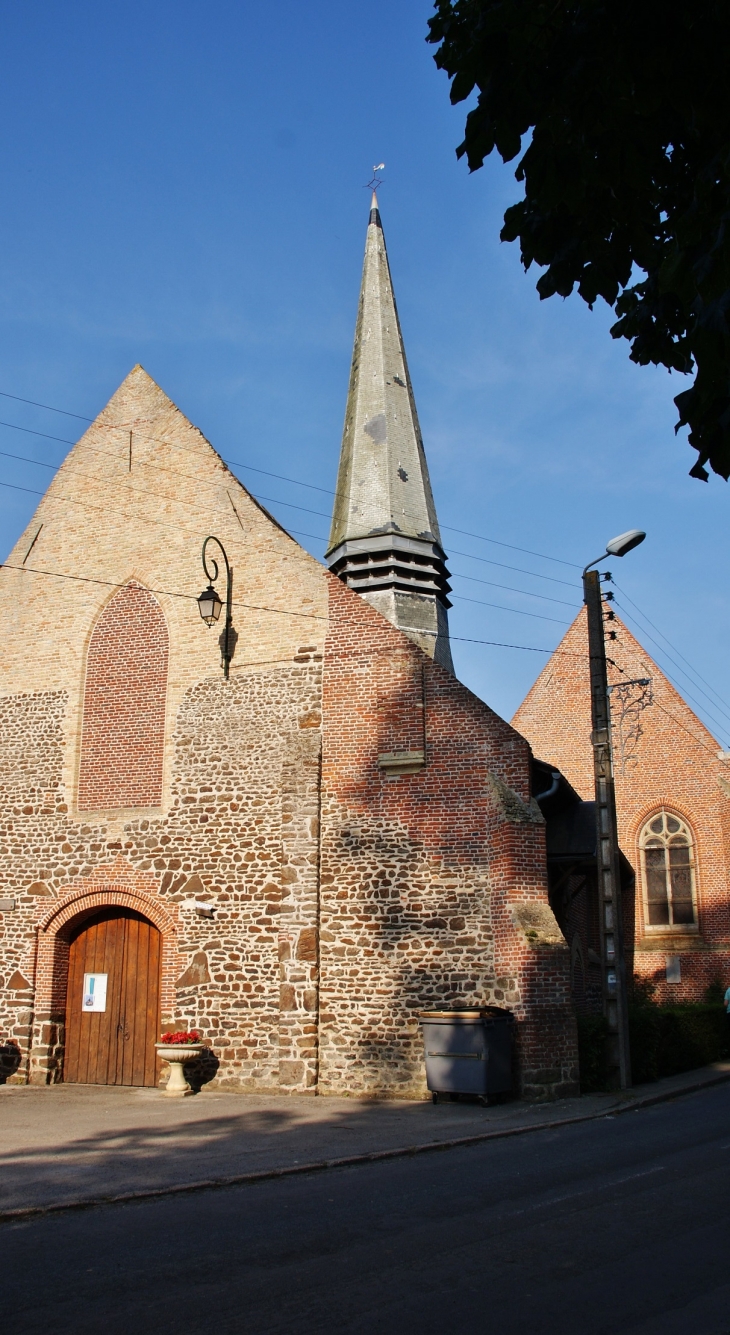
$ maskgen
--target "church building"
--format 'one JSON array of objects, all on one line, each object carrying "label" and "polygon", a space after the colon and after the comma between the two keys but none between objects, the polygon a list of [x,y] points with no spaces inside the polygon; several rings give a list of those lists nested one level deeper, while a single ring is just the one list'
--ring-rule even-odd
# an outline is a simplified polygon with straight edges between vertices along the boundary
[{"label": "church building", "polygon": [[[730,758],[616,614],[610,623],[616,637],[608,645],[608,672],[614,773],[621,863],[622,897],[627,976],[648,987],[656,1002],[704,1001],[709,987],[730,986]],[[596,844],[590,688],[586,667],[588,646],[586,611],[581,611],[511,721],[533,746],[536,762],[538,801],[546,817],[551,903],[570,947],[573,1000],[578,1010],[601,1010]]]},{"label": "church building", "polygon": [[[0,673],[0,1051],[12,1082],[157,1085],[162,1077],[154,1045],[166,1029],[198,1030],[206,1046],[200,1077],[209,1084],[249,1091],[424,1098],[426,1082],[418,1014],[421,1008],[498,1005],[514,1011],[518,1089],[527,1097],[548,1098],[578,1092],[569,948],[550,908],[544,818],[534,797],[531,743],[456,680],[448,640],[448,575],[393,292],[377,200],[370,218],[327,569],[304,551],[243,487],[211,445],[138,365],[68,455],[0,572],[3,648]],[[661,811],[684,822],[696,849],[700,935],[714,871],[706,861],[703,828],[685,795],[665,786],[642,808],[641,829]],[[224,612],[211,627],[198,614],[205,559]],[[224,631],[229,565],[232,627]],[[552,760],[552,751],[535,735],[538,754]],[[582,783],[579,761],[565,773]],[[718,820],[728,798],[718,789]]]}]

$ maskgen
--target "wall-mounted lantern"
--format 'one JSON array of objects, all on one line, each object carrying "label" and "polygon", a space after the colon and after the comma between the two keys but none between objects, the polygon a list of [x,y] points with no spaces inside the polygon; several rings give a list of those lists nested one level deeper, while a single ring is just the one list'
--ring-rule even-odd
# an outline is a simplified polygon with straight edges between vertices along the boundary
[{"label": "wall-mounted lantern", "polygon": [[206,557],[206,550],[211,541],[217,544],[225,562],[227,584],[226,591],[226,614],[222,639],[222,663],[225,679],[229,679],[229,669],[234,647],[234,633],[232,629],[232,580],[233,572],[222,544],[217,537],[210,535],[204,541],[202,551],[202,562],[205,575],[210,584],[199,596],[197,600],[201,617],[209,627],[213,625],[220,619],[223,603],[214,585],[219,575],[219,567],[214,557],[210,558],[210,569]]},{"label": "wall-mounted lantern", "polygon": [[210,627],[219,620],[221,610],[223,604],[215,588],[211,585],[198,596],[198,603],[201,616],[205,623]]}]

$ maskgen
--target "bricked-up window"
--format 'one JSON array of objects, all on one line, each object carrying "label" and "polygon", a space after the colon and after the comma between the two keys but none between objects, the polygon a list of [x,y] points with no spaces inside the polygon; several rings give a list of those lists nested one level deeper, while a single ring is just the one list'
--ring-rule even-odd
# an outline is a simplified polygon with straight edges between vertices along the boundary
[{"label": "bricked-up window", "polygon": [[161,607],[149,591],[132,581],[115,594],[100,617],[92,633],[87,660],[84,699],[78,798],[79,810],[159,806],[162,801],[165,725],[165,709],[169,646],[167,626]]},{"label": "bricked-up window", "polygon": [[696,926],[696,894],[693,837],[685,820],[669,810],[662,810],[651,817],[644,826],[639,840],[642,860],[647,924],[650,928],[679,926],[686,927]]}]

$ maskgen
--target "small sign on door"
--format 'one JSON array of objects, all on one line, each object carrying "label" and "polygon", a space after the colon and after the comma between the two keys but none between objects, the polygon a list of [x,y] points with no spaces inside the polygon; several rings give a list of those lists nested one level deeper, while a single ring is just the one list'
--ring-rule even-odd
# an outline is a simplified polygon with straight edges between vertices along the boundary
[{"label": "small sign on door", "polygon": [[84,974],[82,1005],[82,1010],[92,1012],[105,1012],[106,1008],[107,981],[108,975],[104,973]]}]

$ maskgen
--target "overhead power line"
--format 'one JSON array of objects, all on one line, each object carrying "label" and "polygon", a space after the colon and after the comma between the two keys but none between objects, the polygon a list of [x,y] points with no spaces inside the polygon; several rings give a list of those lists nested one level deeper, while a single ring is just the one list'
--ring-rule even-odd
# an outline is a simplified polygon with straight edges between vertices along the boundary
[{"label": "overhead power line", "polygon": [[95,419],[89,417],[31,400],[6,392],[0,391],[0,395],[7,398],[30,405],[82,420],[90,423]]},{"label": "overhead power line", "polygon": [[[499,540],[480,534],[443,524],[444,529],[485,542],[573,568],[580,569],[580,564]],[[337,497],[339,493],[329,488],[325,488],[302,480],[264,470],[243,462],[223,459],[224,463],[231,467],[238,467],[280,480]],[[92,424],[96,419],[21,397],[0,390],[0,396],[50,411],[59,413]],[[137,432],[140,438],[167,445],[173,448],[187,448],[175,442],[149,436],[141,432]],[[71,445],[77,443],[68,441],[39,432],[32,432],[37,435]],[[100,422],[100,427],[113,430],[128,431],[128,426],[115,427]],[[29,431],[30,429],[4,422],[0,424],[15,429]]]},{"label": "overhead power line", "polygon": [[563,626],[569,626],[569,622],[552,617],[526,610],[511,608],[507,608],[503,605],[495,604],[483,600],[470,598],[463,595],[454,595],[460,602],[468,602],[478,605],[547,621]]},{"label": "overhead power line", "polygon": [[[48,497],[46,493],[43,493],[0,480],[0,485],[12,489],[44,497],[50,502],[62,500],[74,504],[97,511],[103,510],[104,514],[108,511],[108,507],[102,507],[96,506],[78,499],[67,497]],[[568,623],[558,621],[554,618],[542,616],[539,614],[494,604],[484,602],[480,604],[501,610],[510,613],[524,615],[550,621],[555,621],[559,624],[564,625]],[[165,527],[173,527],[179,530],[179,525],[174,525],[168,524],[163,521],[153,519],[147,521],[150,522],[160,524]],[[461,601],[468,601],[478,603],[482,602],[479,600],[466,598],[459,595],[453,595]],[[133,518],[124,512],[118,511],[111,512],[119,514],[126,518]],[[145,492],[143,490],[142,494],[155,496],[157,493]],[[128,488],[137,492],[141,492],[139,488]],[[191,502],[178,502],[185,504],[194,504]],[[19,456],[8,456],[16,459]],[[81,476],[90,477],[86,473]],[[52,465],[42,465],[50,468]],[[287,531],[285,536],[291,536]],[[312,537],[313,535],[302,535]],[[8,568],[15,568],[9,565]],[[0,456],[7,457],[3,456],[1,451]]]},{"label": "overhead power line", "polygon": [[[662,670],[667,678],[682,696],[693,703],[700,712],[705,714],[722,733],[727,736],[728,723],[721,721],[711,713],[707,706],[699,701],[669,673],[665,666]],[[631,615],[617,603],[613,603],[624,616],[636,626],[640,633],[646,634]]]},{"label": "overhead power line", "polygon": [[498,642],[450,635],[450,639],[462,642],[540,653],[549,655],[568,656],[586,659],[586,655],[577,652],[531,646],[526,646],[509,643]]},{"label": "overhead power line", "polygon": [[[638,614],[648,623],[682,661],[686,666],[686,670],[672,658],[665,647],[657,642],[644,627],[638,626],[641,633],[646,636],[679,672],[687,676],[693,686],[714,708],[718,709],[730,721],[727,704],[719,694],[690,663],[628,595],[621,590],[618,590],[635,609]],[[221,459],[223,463],[232,468],[238,468],[335,497],[339,494],[331,489],[299,479],[265,470],[238,460]],[[508,549],[579,569],[578,563],[569,562],[531,549],[527,549],[479,534],[444,524],[443,529]],[[472,553],[462,552],[457,549],[452,549],[454,555],[488,564],[533,578],[561,583],[567,587],[575,587],[571,582],[485,558]],[[90,424],[97,420],[93,418],[5,391],[0,391],[2,397],[31,406],[63,415]],[[520,595],[550,601],[574,608],[575,605],[563,600],[525,590],[520,590],[459,572],[454,572],[454,578],[461,578],[503,589]],[[328,514],[281,499],[251,493],[253,499],[260,503],[265,503],[289,508],[318,517],[329,518]],[[540,619],[553,621],[557,624],[564,624],[557,619],[530,612],[525,609],[511,608],[456,594],[455,598],[514,614],[531,616]],[[1,426],[40,438],[73,447],[77,442],[16,424],[0,421]],[[150,436],[143,432],[135,431],[137,438],[165,445],[169,447],[197,454],[195,450],[168,439]],[[167,472],[174,475],[186,477],[200,486],[202,479],[140,459],[140,466]],[[194,502],[181,501],[180,497],[160,497],[158,493],[127,485],[126,489],[177,503],[196,506]],[[694,698],[667,673],[674,685],[708,715],[717,726],[724,727],[708,709]],[[283,531],[293,536],[301,536],[323,544],[328,540],[321,535],[316,535],[301,531],[284,529]],[[5,457],[57,470],[55,466],[44,462],[6,453]],[[129,428],[125,425],[98,423],[101,428],[126,434]],[[43,493],[11,483],[0,484],[30,494],[42,496]],[[509,647],[520,648],[532,652],[552,652],[528,646],[517,646],[503,645],[499,642],[499,647]],[[89,445],[86,447],[94,452],[112,458],[117,456]],[[708,695],[706,691],[693,680],[695,676],[712,694]],[[474,640],[469,642],[498,645],[498,642],[481,641]],[[77,504],[86,504],[70,498],[63,498]],[[624,615],[633,620],[630,613],[624,611]],[[221,484],[212,482],[206,485],[217,486]],[[105,482],[109,479],[91,479]],[[163,521],[152,520],[166,526]],[[99,507],[90,506],[87,508],[98,509]],[[463,637],[451,637],[458,640]]]},{"label": "overhead power line", "polygon": [[[505,569],[524,574],[530,577],[557,583],[572,588],[576,587],[575,582],[512,566],[505,563],[482,557],[472,553],[468,553],[452,548],[452,554]],[[263,503],[280,505],[319,517],[330,518],[323,512],[318,512],[302,506],[276,498],[258,496],[254,493],[250,493],[256,499]],[[36,436],[43,439],[47,439],[73,446],[74,442],[31,429],[23,427],[0,420],[0,425],[12,429]],[[196,482],[200,485],[200,480],[191,477],[191,475],[182,473],[178,470],[166,469],[159,465],[142,461],[140,466],[168,472],[174,475],[185,477]],[[56,470],[63,465],[49,465],[44,461],[25,459],[25,461]],[[237,461],[222,459],[227,466],[244,468],[251,467]],[[322,536],[316,535],[302,534],[325,544],[329,541]],[[101,451],[91,446],[86,446],[93,452],[113,458],[107,451]],[[23,456],[5,454],[8,457],[23,461]],[[285,481],[296,482],[296,479],[289,479],[279,475],[270,474],[270,476],[278,476]],[[143,436],[143,433],[135,433],[145,439],[157,439]],[[203,485],[216,486],[221,484],[210,482]],[[126,428],[117,427],[113,429],[126,432]],[[501,547],[511,545],[499,543]],[[173,442],[159,442],[171,445]],[[515,550],[528,550],[519,548],[511,548]],[[265,471],[257,469],[253,471],[261,472]],[[490,542],[497,540],[483,539]],[[535,555],[539,553],[530,553]]]},{"label": "overhead power line", "polygon": [[473,576],[457,571],[450,572],[450,578],[462,579],[472,582],[477,582],[486,586],[502,589],[540,600],[571,608],[576,614],[581,604],[570,602],[543,594],[507,586],[482,578]]},{"label": "overhead power line", "polygon": [[[208,509],[208,507],[197,502],[188,500],[182,497],[173,495],[167,495],[163,493],[154,492],[147,488],[136,487],[133,483],[127,481],[117,483],[124,491],[146,496],[150,496],[157,500],[168,500],[175,504],[185,505],[189,508],[200,509]],[[57,465],[4,451],[0,451],[0,456],[21,462],[28,463],[34,466],[39,466],[55,473],[57,473],[63,465]],[[99,478],[80,469],[69,468],[66,465],[66,471],[87,480],[103,482],[107,485],[109,484],[109,479],[103,478]],[[523,615],[539,615],[518,609],[503,608],[502,610],[511,611]],[[258,497],[254,495],[254,499],[260,501],[267,501],[271,503],[277,503],[276,498]],[[4,485],[16,489],[23,489],[14,484],[2,482],[0,485]],[[198,480],[186,474],[181,476],[187,477],[194,482]],[[83,505],[86,503],[77,498],[75,503]],[[547,597],[544,595],[532,594],[527,596],[540,597]],[[215,486],[217,491],[220,489],[220,484],[210,484]],[[316,539],[316,535],[307,534],[302,536],[308,536]],[[105,454],[108,452],[102,451],[94,451],[97,453]],[[543,619],[550,620],[556,620],[553,618],[543,617]],[[510,586],[496,586],[508,589]],[[470,601],[478,602],[478,600],[464,599]],[[304,508],[295,506],[293,508],[300,509]],[[460,595],[454,595],[458,598],[464,596]],[[484,605],[495,606],[499,606],[491,604],[485,604]],[[316,513],[318,512],[306,511],[308,513]],[[46,493],[32,493],[42,495]],[[512,590],[515,592],[522,592],[518,590]],[[488,584],[489,581],[482,581]],[[53,500],[55,498],[51,497],[49,499]],[[560,600],[550,600],[553,601],[562,601]],[[32,489],[24,489],[29,491]]]},{"label": "overhead power line", "polygon": [[[695,677],[706,686],[715,698],[714,702],[725,708],[730,709],[729,705],[710,683],[705,680],[697,670],[658,627],[652,622],[648,616],[628,595],[625,591],[620,589],[613,578],[612,583],[622,597],[626,599],[640,616],[665,642],[669,647],[686,666],[688,672],[675,664],[691,681]],[[655,641],[651,641],[668,657],[667,651]],[[648,638],[652,638],[642,627],[642,634],[646,634]],[[696,682],[692,682],[697,688],[701,689]]]},{"label": "overhead power line", "polygon": [[[9,569],[40,575],[115,588],[125,588],[129,582],[120,583],[103,579],[69,574],[64,572],[50,571],[28,566],[18,566],[6,563],[0,569]],[[278,615],[283,615],[306,619],[314,619],[327,621],[328,617],[318,614],[299,612],[246,603],[234,599],[231,606]],[[150,588],[146,590],[154,595],[180,598],[197,602],[197,595],[164,589]]]},{"label": "overhead power line", "polygon": [[[542,580],[561,584],[567,587],[576,588],[575,583],[510,565],[474,554],[452,549],[452,554],[491,565]],[[276,498],[258,496],[254,493],[249,493],[261,503],[281,505],[318,517],[330,518],[326,514]],[[0,426],[4,426],[43,438],[66,444],[73,445],[72,442],[27,428],[17,426],[0,420]],[[6,452],[0,452],[3,457],[44,467],[57,472],[63,465],[55,465]],[[200,485],[200,481],[188,474],[179,473],[178,470],[162,469],[176,476],[186,477]],[[325,544],[328,540],[320,535],[302,534]],[[181,504],[194,504],[175,497],[160,497]],[[107,451],[94,450],[94,447],[89,447],[93,452],[111,457]],[[160,469],[160,466],[142,462],[142,466]],[[142,489],[126,484],[129,490],[145,491]],[[220,483],[211,482],[203,485],[220,486]],[[109,479],[97,479],[108,484]],[[147,490],[145,494],[158,495]],[[88,473],[79,475],[89,477]],[[232,463],[223,459],[224,463]],[[246,467],[246,465],[233,465]],[[80,470],[68,470],[78,472]]]},{"label": "overhead power line", "polygon": [[[106,505],[94,505],[90,502],[80,500],[75,497],[61,495],[57,496],[50,496],[46,493],[17,484],[0,481],[0,486],[40,497],[48,504],[57,503],[63,503],[70,504],[94,511],[101,514],[117,514],[124,518],[137,521],[141,516],[136,516],[125,511],[114,509]],[[197,541],[200,535],[199,530],[182,527],[179,522],[175,523],[144,515],[145,522],[179,532],[189,532]],[[280,531],[287,537],[292,536],[280,525]],[[306,554],[309,560],[315,561],[315,558]]]},{"label": "overhead power line", "polygon": [[[5,563],[0,569],[6,568],[26,573],[120,589],[126,587],[127,582],[123,583],[67,573]],[[453,638],[461,642],[528,652],[535,652],[550,655],[575,657],[585,659],[584,653],[502,642],[457,636]],[[254,605],[234,600],[233,605],[249,610],[254,610],[272,614],[290,616],[302,619],[314,619],[326,621],[330,618],[318,614],[294,612],[288,609],[271,608],[263,605]],[[196,595],[163,589],[148,588],[149,592],[156,595],[180,598],[190,601],[197,601]],[[696,737],[679,719],[659,704],[663,712],[687,733],[698,744],[716,756],[703,740]],[[625,676],[629,675],[614,659],[609,659],[610,664]],[[240,664],[239,666],[257,665],[256,660],[249,664]],[[277,662],[290,661],[276,659],[265,662]]]},{"label": "overhead power line", "polygon": [[[121,583],[94,577],[83,576],[33,567],[5,563],[0,569],[10,569],[25,574],[32,574],[121,589],[127,586],[128,581]],[[545,648],[461,637],[451,637],[463,642],[547,654],[558,653],[562,656],[585,657],[581,654]],[[303,613],[233,600],[233,607],[279,615],[290,616],[302,619],[315,619],[328,622],[328,617],[317,614]],[[197,597],[193,594],[149,587],[148,592],[160,596],[180,598],[190,601],[197,601]]]}]

